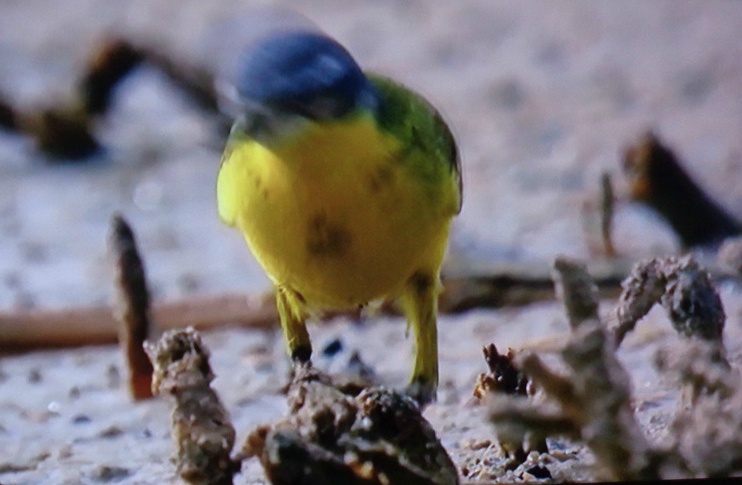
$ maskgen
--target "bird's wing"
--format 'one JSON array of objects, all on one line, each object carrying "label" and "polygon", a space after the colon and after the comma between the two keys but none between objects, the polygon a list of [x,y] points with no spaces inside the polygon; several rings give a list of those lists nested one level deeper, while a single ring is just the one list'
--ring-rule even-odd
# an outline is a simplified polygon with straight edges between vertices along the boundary
[{"label": "bird's wing", "polygon": [[456,213],[460,212],[462,203],[462,189],[461,162],[458,148],[450,128],[438,111],[420,95],[388,78],[377,74],[366,72],[369,79],[380,92],[381,103],[377,112],[377,118],[380,128],[395,135],[407,146],[414,146],[428,155],[426,163],[440,164],[449,170],[456,187]]}]

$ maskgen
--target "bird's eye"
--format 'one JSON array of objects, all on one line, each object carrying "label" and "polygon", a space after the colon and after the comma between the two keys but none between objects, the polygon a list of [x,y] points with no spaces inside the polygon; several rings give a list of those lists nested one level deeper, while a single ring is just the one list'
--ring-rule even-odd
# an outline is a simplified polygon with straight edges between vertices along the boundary
[{"label": "bird's eye", "polygon": [[252,135],[268,131],[269,125],[268,117],[264,113],[258,112],[253,112],[246,116],[243,128],[244,132]]},{"label": "bird's eye", "polygon": [[348,113],[353,107],[348,103],[344,103],[332,96],[319,96],[306,106],[306,115],[310,118],[317,120],[326,120],[339,118]]}]

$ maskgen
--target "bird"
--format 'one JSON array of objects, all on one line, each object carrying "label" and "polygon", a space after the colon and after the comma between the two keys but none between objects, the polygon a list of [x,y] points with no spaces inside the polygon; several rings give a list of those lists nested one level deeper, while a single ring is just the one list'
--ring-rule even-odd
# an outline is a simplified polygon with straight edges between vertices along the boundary
[{"label": "bird", "polygon": [[311,363],[312,346],[305,322],[323,311],[355,310],[382,299],[398,299],[414,339],[414,362],[406,393],[422,406],[435,401],[438,379],[437,297],[441,289],[440,275],[453,219],[462,208],[462,181],[459,151],[450,127],[436,109],[419,94],[388,77],[362,70],[347,49],[324,32],[299,29],[268,34],[245,48],[235,70],[236,111],[217,177],[217,203],[220,220],[242,232],[248,247],[274,286],[278,315],[288,355],[295,364]]}]

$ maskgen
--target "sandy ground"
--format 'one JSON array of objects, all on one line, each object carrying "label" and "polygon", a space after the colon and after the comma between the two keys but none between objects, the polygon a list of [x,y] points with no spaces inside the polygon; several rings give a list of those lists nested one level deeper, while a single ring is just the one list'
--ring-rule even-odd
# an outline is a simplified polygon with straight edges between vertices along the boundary
[{"label": "sandy ground", "polygon": [[[447,116],[459,140],[464,164],[465,204],[453,228],[449,261],[475,259],[548,264],[557,253],[589,258],[579,207],[595,193],[602,171],[618,172],[621,150],[649,127],[679,151],[690,172],[737,216],[742,216],[742,14],[742,3],[732,1],[492,2],[319,0],[301,4],[300,11],[347,46],[363,66],[393,76],[425,94]],[[215,211],[214,188],[222,142],[210,121],[181,98],[160,74],[144,69],[123,84],[113,111],[100,130],[108,151],[92,160],[76,165],[49,165],[26,139],[0,132],[0,308],[57,308],[113,302],[105,240],[111,213],[121,210],[136,229],[156,298],[167,299],[224,292],[260,292],[268,283],[237,233],[220,225]],[[166,404],[160,400],[132,405],[122,384],[122,357],[115,347],[31,353],[0,359],[0,484],[165,483],[174,481]],[[294,2],[184,1],[8,0],[0,3],[0,90],[24,107],[48,104],[69,92],[95,40],[112,33],[153,40],[187,59],[207,65],[228,76],[231,63],[255,22],[248,8],[267,5],[290,6]],[[560,306],[545,302],[523,308],[473,312],[440,320],[442,384],[438,402],[425,412],[459,467],[498,453],[495,448],[475,445],[494,436],[481,408],[471,404],[472,383],[483,368],[481,346],[494,340],[500,348],[550,346],[568,331]],[[219,391],[242,439],[253,427],[283,414],[286,367],[278,335],[225,329],[208,335]],[[619,353],[634,371],[636,411],[652,439],[661,440],[677,395],[651,370],[652,353],[676,339],[661,311],[654,311]],[[359,326],[342,320],[310,329],[318,349],[339,336],[348,353],[355,349],[390,384],[402,384],[408,371],[410,350],[401,320],[382,319]],[[678,252],[677,239],[660,219],[638,206],[620,205],[616,221],[616,246],[628,258]],[[739,287],[727,283],[721,290],[727,310],[727,343],[733,362],[742,362]],[[237,483],[265,483],[258,463],[247,462]],[[319,364],[331,369],[339,364],[325,360]]]}]

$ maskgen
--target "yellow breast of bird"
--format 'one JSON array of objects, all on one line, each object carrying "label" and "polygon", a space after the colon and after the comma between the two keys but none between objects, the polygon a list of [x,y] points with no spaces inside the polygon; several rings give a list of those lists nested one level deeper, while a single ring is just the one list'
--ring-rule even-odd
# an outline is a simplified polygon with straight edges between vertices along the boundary
[{"label": "yellow breast of bird", "polygon": [[445,195],[451,182],[421,173],[414,157],[424,156],[417,149],[402,146],[393,136],[378,131],[370,118],[360,117],[352,121],[308,128],[299,137],[276,147],[269,148],[252,140],[234,143],[224,158],[218,181],[219,212],[223,220],[241,229],[253,254],[275,283],[286,286],[300,293],[310,306],[321,308],[348,308],[398,292],[406,280],[418,269],[437,269],[443,257],[453,211]]}]

